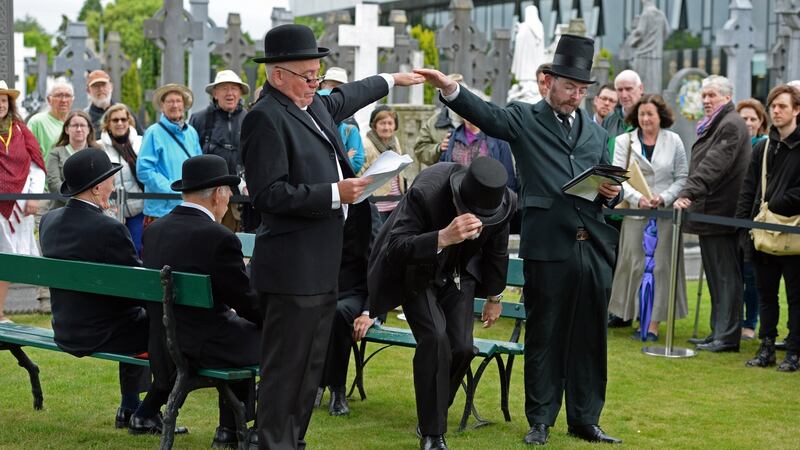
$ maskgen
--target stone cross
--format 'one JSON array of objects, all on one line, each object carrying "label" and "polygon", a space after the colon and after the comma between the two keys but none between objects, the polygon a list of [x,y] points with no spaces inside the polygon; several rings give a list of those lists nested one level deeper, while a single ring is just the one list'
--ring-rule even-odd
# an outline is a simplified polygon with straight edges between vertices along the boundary
[{"label": "stone cross", "polygon": [[121,45],[121,37],[117,31],[110,32],[106,41],[105,67],[107,69],[114,87],[112,94],[112,100],[115,102],[121,102],[122,81],[123,75],[130,67],[130,62],[122,52]]},{"label": "stone cross", "polygon": [[789,28],[783,23],[783,19],[778,15],[778,31],[774,44],[772,44],[767,55],[767,66],[770,70],[770,85],[782,84],[786,81],[784,77],[786,66],[786,56],[790,32]]},{"label": "stone cross", "polygon": [[27,96],[26,69],[25,60],[36,55],[36,49],[34,48],[24,46],[24,33],[18,32],[14,32],[14,66],[16,89],[20,91],[20,95],[17,101],[21,101]]},{"label": "stone cross", "polygon": [[[394,47],[394,31],[393,27],[378,26],[379,7],[375,4],[356,4],[355,25],[339,25],[339,46],[355,46],[355,65],[351,80],[360,80],[377,73],[378,65],[378,48]],[[363,131],[368,128],[369,117],[375,105],[368,105],[357,112],[354,117]]]},{"label": "stone cross", "polygon": [[240,75],[241,75],[243,66],[247,59],[254,56],[255,52],[254,46],[245,40],[241,30],[241,16],[237,13],[229,13],[227,21],[228,27],[225,34],[224,44],[218,44],[213,51],[214,54],[221,55],[226,64],[226,68],[231,70]]},{"label": "stone cross", "polygon": [[[419,48],[419,44],[417,40],[410,37],[407,32],[408,19],[404,10],[391,10],[389,18],[389,23],[394,29],[394,36],[395,44],[393,48],[382,50],[381,60],[385,61],[382,65],[381,72],[389,73],[402,72],[409,72],[411,69],[411,56],[413,51]],[[409,103],[409,87],[395,87],[389,96],[389,103]]]},{"label": "stone cross", "polygon": [[351,81],[354,69],[355,49],[352,47],[339,45],[339,25],[350,25],[352,21],[350,13],[344,10],[342,11],[336,11],[327,13],[324,21],[325,29],[319,41],[320,47],[330,48],[330,54],[324,58],[327,67],[338,67],[345,68]]},{"label": "stone cross", "polygon": [[271,14],[271,25],[273,28],[281,25],[294,23],[294,18],[293,13],[285,8],[281,7],[273,7]]},{"label": "stone cross", "polygon": [[449,7],[453,12],[453,20],[435,33],[437,46],[443,53],[445,57],[450,63],[446,71],[452,73],[462,73],[465,83],[472,87],[481,83],[483,77],[477,75],[474,69],[480,66],[479,61],[486,54],[489,44],[485,36],[472,21],[470,17],[473,6],[473,0],[452,0]]},{"label": "stone cross", "polygon": [[511,41],[511,30],[497,28],[492,31],[492,47],[486,59],[485,67],[490,69],[488,76],[492,90],[492,94],[491,98],[492,102],[498,105],[502,105],[506,104],[507,94],[511,84],[511,78],[510,69],[513,57],[510,43]]},{"label": "stone cross", "polygon": [[67,44],[54,60],[54,73],[61,74],[68,74],[68,78],[76,94],[74,100],[73,109],[84,109],[88,104],[87,95],[82,95],[86,87],[86,75],[91,71],[100,69],[101,65],[99,59],[91,48],[87,47],[86,43],[88,36],[87,24],[80,22],[70,22],[67,27],[66,36]]},{"label": "stone cross", "polygon": [[26,58],[25,62],[26,72],[28,75],[35,74],[37,78],[36,91],[29,94],[37,94],[41,100],[45,99],[47,87],[47,77],[52,74],[51,69],[48,64],[48,57],[46,53],[41,52],[36,55],[36,58]]},{"label": "stone cross", "polygon": [[[203,38],[204,24],[194,20],[190,14],[184,10],[182,0],[164,0],[164,6],[150,19],[144,21],[144,37],[151,39],[162,50],[161,71],[160,85],[171,83],[185,84],[185,68],[184,57],[185,49],[189,47],[192,42]],[[200,93],[195,93],[196,98]]]},{"label": "stone cross", "polygon": [[14,66],[15,61],[14,56],[14,46],[13,41],[14,37],[13,30],[13,22],[14,18],[13,9],[13,0],[2,0],[0,3],[0,80],[5,80],[9,88],[13,89],[15,85],[14,80],[15,73]]},{"label": "stone cross", "polygon": [[208,8],[209,0],[190,0],[190,12],[193,19],[202,24],[203,31],[202,38],[192,42],[189,60],[189,86],[194,94],[194,101],[191,111],[196,112],[205,109],[210,101],[209,96],[204,93],[205,86],[210,82],[210,51],[216,45],[223,42],[225,29],[217,26],[213,20],[208,17]]},{"label": "stone cross", "polygon": [[718,46],[724,50],[727,56],[727,76],[734,86],[733,93],[733,100],[737,102],[751,97],[751,83],[752,75],[751,66],[756,44],[759,40],[752,24],[752,14],[753,6],[749,0],[732,0],[730,4],[730,17],[721,29],[717,32],[715,41]]},{"label": "stone cross", "polygon": [[776,12],[782,19],[787,28],[788,34],[786,53],[784,80],[786,82],[800,79],[800,0],[778,0],[776,6]]}]

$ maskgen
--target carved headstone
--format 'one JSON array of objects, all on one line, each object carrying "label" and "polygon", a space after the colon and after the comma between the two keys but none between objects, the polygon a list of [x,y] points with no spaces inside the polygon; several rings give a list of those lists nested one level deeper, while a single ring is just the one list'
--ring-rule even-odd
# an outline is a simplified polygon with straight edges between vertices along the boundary
[{"label": "carved headstone", "polygon": [[217,45],[213,53],[220,55],[225,62],[228,69],[233,70],[236,74],[241,74],[245,62],[255,54],[255,50],[252,44],[248,43],[243,36],[241,28],[241,16],[237,13],[229,13],[227,23],[228,27],[225,33],[224,44]]},{"label": "carved headstone", "polygon": [[216,26],[215,22],[208,16],[208,8],[209,0],[190,0],[190,11],[193,19],[202,24],[203,30],[202,38],[192,42],[189,60],[189,86],[195,95],[194,101],[191,111],[196,112],[205,109],[211,100],[204,93],[204,88],[210,81],[210,51],[216,45],[223,42],[225,30],[221,27]]},{"label": "carved headstone", "polygon": [[787,52],[789,44],[790,31],[789,27],[785,24],[781,15],[777,15],[778,22],[777,27],[778,31],[774,42],[770,48],[767,57],[767,66],[770,70],[770,85],[776,85],[781,84],[787,81],[784,76],[786,72],[787,56]]},{"label": "carved headstone", "polygon": [[[352,80],[360,80],[377,73],[378,65],[378,48],[386,48],[394,46],[394,31],[393,27],[378,26],[379,9],[377,4],[356,4],[355,25],[339,25],[339,46],[355,46],[355,62]],[[369,117],[375,105],[369,105],[356,112],[355,118],[360,128],[364,130],[368,128]]]},{"label": "carved headstone", "polygon": [[349,75],[354,73],[355,48],[348,46],[340,46],[339,41],[339,27],[342,25],[350,25],[352,22],[350,13],[347,11],[336,11],[327,13],[324,20],[324,31],[319,40],[319,46],[330,49],[330,54],[323,59],[327,67],[340,67],[345,69]]},{"label": "carved headstone", "polygon": [[0,3],[0,80],[5,80],[9,88],[15,88],[14,77],[15,73],[14,68],[14,46],[13,42],[14,38],[13,29],[13,1],[9,0],[2,0]]},{"label": "carved headstone", "polygon": [[489,83],[492,87],[492,94],[491,99],[495,104],[504,105],[507,99],[507,95],[511,82],[511,74],[509,68],[511,64],[513,57],[510,46],[511,38],[511,32],[507,29],[495,28],[492,33],[492,46],[488,55],[487,55],[485,67],[489,69],[486,73]]},{"label": "carved headstone", "polygon": [[453,15],[453,20],[436,32],[436,45],[442,52],[447,64],[445,71],[451,73],[462,73],[465,82],[470,86],[479,87],[483,80],[481,76],[476,76],[476,68],[480,67],[489,46],[487,39],[470,17],[473,6],[472,0],[452,0],[449,7]]},{"label": "carved headstone", "polygon": [[701,81],[708,76],[707,72],[698,68],[685,68],[680,70],[672,77],[663,93],[664,100],[675,112],[675,123],[670,128],[680,136],[687,153],[689,159],[691,148],[697,138],[696,133],[696,124],[704,115],[701,94]]},{"label": "carved headstone", "polygon": [[[398,115],[398,119],[399,127],[396,134],[401,147],[405,153],[413,156],[413,147],[419,134],[419,130],[424,124],[435,112],[435,105],[429,105],[393,104],[392,107]],[[402,173],[410,185],[415,177],[422,169],[422,167],[415,157],[413,164]]]},{"label": "carved headstone", "polygon": [[[401,10],[391,10],[389,18],[389,23],[394,29],[394,48],[385,49],[380,52],[380,59],[385,62],[382,65],[381,72],[389,73],[402,72],[410,72],[412,65],[411,57],[413,51],[419,49],[419,44],[417,40],[413,39],[408,35],[407,30],[408,20],[405,11]],[[390,92],[389,99],[389,103],[409,103],[409,87],[396,87]]]},{"label": "carved headstone", "polygon": [[106,43],[105,66],[111,78],[114,89],[112,93],[112,100],[115,102],[121,102],[122,80],[124,72],[130,68],[130,62],[122,52],[121,45],[121,39],[118,32],[112,30],[107,38]]},{"label": "carved headstone", "polygon": [[[61,74],[66,74],[76,93],[84,92],[86,84],[87,73],[101,68],[100,60],[91,48],[87,47],[88,30],[86,24],[81,22],[72,22],[67,25],[66,38],[67,44],[54,60],[54,73]],[[79,94],[74,97],[73,109],[84,109],[88,104],[88,98],[84,95]]]},{"label": "carved headstone", "polygon": [[653,0],[642,0],[643,8],[636,27],[627,38],[626,43],[633,51],[633,68],[640,76],[646,91],[659,92],[662,87],[662,71],[663,45],[670,32],[669,24],[664,13],[657,8]]},{"label": "carved headstone", "polygon": [[37,78],[36,86],[36,90],[28,95],[36,95],[41,100],[45,99],[47,87],[47,77],[52,74],[51,69],[48,64],[48,57],[46,53],[41,52],[36,55],[36,58],[26,58],[25,62],[26,72],[28,75],[35,74]]},{"label": "carved headstone", "polygon": [[783,77],[785,82],[796,80],[800,79],[800,0],[778,0],[776,6],[776,12],[783,20],[788,32],[787,40],[785,73]]},{"label": "carved headstone", "polygon": [[145,37],[152,40],[162,50],[161,71],[160,85],[171,83],[185,84],[185,68],[184,57],[185,49],[189,47],[192,42],[203,38],[204,24],[193,19],[190,13],[184,9],[182,0],[164,0],[164,5],[153,17],[144,22],[144,33]]},{"label": "carved headstone", "polygon": [[717,33],[716,40],[717,45],[724,50],[727,56],[727,76],[734,86],[733,97],[735,102],[751,97],[751,85],[752,73],[751,66],[756,44],[758,40],[752,22],[752,12],[753,6],[749,0],[732,0],[730,6],[730,18]]}]

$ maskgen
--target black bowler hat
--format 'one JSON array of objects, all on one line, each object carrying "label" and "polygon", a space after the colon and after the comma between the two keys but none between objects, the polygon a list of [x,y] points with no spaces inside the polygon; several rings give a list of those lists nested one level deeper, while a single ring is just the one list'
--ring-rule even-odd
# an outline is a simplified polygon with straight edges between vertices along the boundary
[{"label": "black bowler hat", "polygon": [[467,168],[457,171],[450,176],[450,182],[454,197],[454,201],[460,213],[470,212],[479,218],[484,226],[493,225],[504,221],[515,208],[514,195],[507,187],[508,174],[504,166],[498,161],[488,157],[480,157],[473,160]]},{"label": "black bowler hat", "polygon": [[207,154],[192,157],[184,161],[182,165],[182,178],[176,181],[171,184],[171,189],[175,191],[194,191],[214,187],[227,185],[230,186],[235,186],[239,184],[240,178],[234,175],[229,175],[227,162],[221,157],[217,155]]},{"label": "black bowler hat", "polygon": [[255,62],[260,63],[268,63],[299,60],[317,59],[327,56],[330,52],[329,48],[318,47],[316,39],[312,30],[308,27],[304,25],[294,24],[286,24],[273,28],[267,32],[264,39],[264,50],[265,56],[251,59]]},{"label": "black bowler hat", "polygon": [[74,196],[95,186],[114,174],[122,168],[121,164],[112,163],[106,153],[102,150],[91,148],[87,148],[78,151],[66,159],[63,169],[64,181],[61,186],[60,191],[61,195],[68,197]]},{"label": "black bowler hat", "polygon": [[553,59],[551,68],[543,70],[544,73],[566,78],[583,83],[592,84],[597,82],[591,79],[591,70],[593,62],[594,52],[594,41],[586,37],[568,34],[565,34],[560,37]]}]

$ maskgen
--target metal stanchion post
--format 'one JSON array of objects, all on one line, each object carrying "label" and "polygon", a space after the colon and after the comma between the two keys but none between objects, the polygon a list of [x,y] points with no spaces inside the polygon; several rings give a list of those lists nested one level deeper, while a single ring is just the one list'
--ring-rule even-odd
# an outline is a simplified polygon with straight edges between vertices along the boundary
[{"label": "metal stanchion post", "polygon": [[665,342],[666,347],[654,346],[645,346],[642,350],[646,355],[659,356],[673,358],[679,358],[695,356],[695,352],[689,349],[673,347],[676,303],[676,292],[678,284],[678,274],[679,254],[681,242],[681,233],[683,214],[683,209],[673,209],[673,231],[671,252],[670,285],[668,303],[668,309],[667,326]]},{"label": "metal stanchion post", "polygon": [[700,268],[698,280],[697,297],[695,315],[694,325],[692,337],[696,338],[698,337],[699,323],[699,319],[700,307],[703,289],[704,275],[704,268],[701,260],[700,264]]},{"label": "metal stanchion post", "polygon": [[117,214],[117,218],[121,223],[125,223],[124,210],[124,206],[126,202],[126,192],[123,186],[121,184],[116,187],[116,196]]}]

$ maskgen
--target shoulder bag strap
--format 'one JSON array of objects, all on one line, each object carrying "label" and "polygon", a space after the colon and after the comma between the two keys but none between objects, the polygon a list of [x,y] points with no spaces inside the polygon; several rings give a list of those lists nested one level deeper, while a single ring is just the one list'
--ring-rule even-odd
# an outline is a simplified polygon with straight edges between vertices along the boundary
[{"label": "shoulder bag strap", "polygon": [[181,148],[184,152],[186,154],[187,158],[191,158],[192,156],[186,148],[184,144],[177,138],[177,136],[162,123],[159,121],[158,123],[172,138]]},{"label": "shoulder bag strap", "polygon": [[761,185],[762,189],[761,194],[761,203],[763,204],[765,200],[766,183],[767,159],[767,155],[769,148],[769,138],[767,138],[763,151],[762,161],[761,178]]}]

